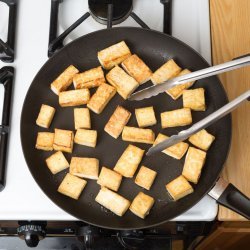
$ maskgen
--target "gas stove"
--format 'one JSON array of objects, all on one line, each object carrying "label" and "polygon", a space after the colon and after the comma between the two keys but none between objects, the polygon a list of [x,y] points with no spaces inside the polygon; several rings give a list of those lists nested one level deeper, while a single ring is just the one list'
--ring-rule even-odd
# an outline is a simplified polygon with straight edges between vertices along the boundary
[{"label": "gas stove", "polygon": [[[31,82],[38,71],[46,61],[50,57],[66,44],[83,35],[101,29],[123,26],[131,26],[148,28],[171,34],[189,45],[199,52],[211,64],[210,28],[209,17],[209,0],[173,0],[172,5],[172,14],[169,13],[169,1],[151,0],[134,0],[132,5],[132,1],[122,1],[121,8],[106,4],[106,9],[96,4],[110,1],[50,0],[24,0],[17,2],[13,0],[0,0],[0,60],[0,70],[7,66],[15,68],[14,85],[14,90],[12,98],[11,126],[0,126],[1,135],[8,130],[9,138],[6,167],[6,186],[0,194],[0,220],[12,220],[18,221],[22,220],[57,221],[77,221],[77,219],[68,214],[55,205],[40,189],[33,179],[27,167],[23,156],[20,139],[20,120],[22,105],[27,91]],[[216,216],[218,207],[214,200],[206,195],[201,201],[188,211],[173,220],[176,221],[212,221]],[[4,100],[4,90],[0,85],[0,100]],[[2,102],[0,102],[0,118],[6,111],[1,108]],[[8,19],[12,25],[8,25]],[[17,25],[15,30],[15,20]]]}]

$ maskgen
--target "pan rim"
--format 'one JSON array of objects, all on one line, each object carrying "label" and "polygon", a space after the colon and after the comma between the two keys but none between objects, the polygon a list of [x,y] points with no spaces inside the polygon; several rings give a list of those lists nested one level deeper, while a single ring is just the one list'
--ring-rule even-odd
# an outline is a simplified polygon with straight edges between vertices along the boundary
[{"label": "pan rim", "polygon": [[[231,114],[228,115],[230,124],[229,123],[230,134],[229,143],[226,156],[214,182],[209,185],[206,192],[205,192],[197,198],[195,202],[192,206],[182,209],[180,213],[176,216],[167,220],[164,220],[160,222],[148,225],[136,227],[123,227],[101,226],[88,220],[84,220],[75,215],[67,209],[58,204],[52,199],[52,195],[46,192],[42,185],[41,186],[35,177],[33,172],[34,170],[29,166],[27,157],[27,153],[24,149],[24,134],[23,130],[24,108],[27,98],[29,92],[32,86],[40,73],[47,65],[52,60],[60,53],[66,52],[68,56],[68,49],[71,45],[73,43],[77,41],[86,38],[84,37],[92,36],[97,33],[106,32],[106,28],[101,30],[95,31],[82,36],[72,41],[68,44],[46,61],[36,74],[31,83],[29,87],[25,96],[22,108],[20,123],[20,133],[22,149],[23,154],[27,165],[32,176],[36,182],[39,187],[48,198],[58,207],[78,220],[80,220],[92,225],[109,229],[117,230],[121,230],[142,229],[160,226],[161,225],[177,217],[184,213],[198,203],[213,187],[218,179],[221,172],[228,157],[230,151],[232,138],[232,123]],[[201,58],[208,66],[209,64],[200,54],[191,47],[180,40],[176,38],[158,31],[143,28],[135,27],[116,27],[111,29],[114,30],[142,30],[160,35],[165,36],[181,44],[186,47]],[[225,90],[219,79],[220,86],[224,93],[226,98],[226,102],[228,102],[228,97]]]}]

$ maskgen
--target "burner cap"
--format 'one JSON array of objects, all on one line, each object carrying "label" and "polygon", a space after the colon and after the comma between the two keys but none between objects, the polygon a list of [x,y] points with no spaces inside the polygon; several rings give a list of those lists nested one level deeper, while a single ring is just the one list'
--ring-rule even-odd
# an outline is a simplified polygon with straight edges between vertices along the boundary
[{"label": "burner cap", "polygon": [[88,0],[90,13],[96,21],[102,24],[107,24],[107,22],[108,4],[112,3],[113,5],[113,19],[112,23],[113,25],[118,24],[122,22],[126,19],[127,19],[130,14],[132,10],[132,0],[114,0],[116,1],[108,0]]}]

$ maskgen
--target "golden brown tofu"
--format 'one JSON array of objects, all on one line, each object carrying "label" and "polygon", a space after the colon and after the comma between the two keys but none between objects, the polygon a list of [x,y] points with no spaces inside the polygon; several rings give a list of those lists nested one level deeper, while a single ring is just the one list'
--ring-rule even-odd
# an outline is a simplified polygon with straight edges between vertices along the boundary
[{"label": "golden brown tofu", "polygon": [[144,154],[144,150],[140,149],[140,148],[133,145],[128,145],[128,146],[123,153],[117,162],[114,168],[115,171],[119,173],[123,176],[125,177],[132,178],[138,167],[142,159]]},{"label": "golden brown tofu", "polygon": [[135,109],[135,113],[137,122],[139,127],[143,127],[152,126],[156,124],[157,122],[154,111],[153,106],[149,106],[151,107],[147,107]]},{"label": "golden brown tofu", "polygon": [[[194,81],[190,82],[189,82],[179,85],[178,85],[166,91],[167,94],[171,96],[174,100],[178,99],[183,93],[184,90],[190,88],[194,83]],[[187,69],[185,69],[181,71],[176,77],[177,77],[191,73],[191,71]]]},{"label": "golden brown tofu", "polygon": [[189,108],[196,111],[204,111],[206,110],[205,99],[205,92],[204,88],[199,88],[195,89],[185,90],[183,92],[183,105],[185,108]]},{"label": "golden brown tofu", "polygon": [[99,167],[99,160],[95,158],[77,157],[73,157],[71,158],[70,169],[70,174],[83,178],[93,179],[96,180],[98,179]]},{"label": "golden brown tofu", "polygon": [[48,128],[49,128],[50,125],[54,116],[55,112],[55,108],[52,107],[48,105],[42,104],[38,117],[36,121],[36,124],[41,127]]},{"label": "golden brown tofu", "polygon": [[171,59],[164,64],[158,69],[155,71],[151,77],[151,81],[156,85],[168,80],[176,76],[181,72],[181,68],[177,65],[173,59]]},{"label": "golden brown tofu", "polygon": [[75,108],[74,111],[74,118],[75,128],[76,130],[80,128],[91,129],[91,124],[90,113],[88,108]]},{"label": "golden brown tofu", "polygon": [[[174,158],[179,160],[180,159],[183,157],[188,149],[189,146],[188,143],[182,142],[180,142],[176,144],[167,148],[164,150],[162,152]],[[165,140],[170,137],[163,134],[159,133],[153,145],[154,146]]]},{"label": "golden brown tofu", "polygon": [[184,165],[183,169],[182,174],[187,180],[196,184],[197,184],[201,174],[201,171],[204,165],[206,157],[206,152],[203,151],[195,148],[190,146],[186,156]]},{"label": "golden brown tofu", "polygon": [[122,180],[122,176],[118,173],[108,168],[104,167],[102,167],[97,183],[98,185],[106,187],[114,191],[118,191],[119,188]]},{"label": "golden brown tofu", "polygon": [[38,132],[36,143],[36,149],[38,149],[46,151],[52,151],[53,149],[54,133],[46,132]]},{"label": "golden brown tofu", "polygon": [[130,201],[126,199],[120,195],[104,187],[102,187],[99,192],[95,199],[99,204],[113,212],[115,214],[119,216],[124,216],[122,215],[126,212],[130,205]]},{"label": "golden brown tofu", "polygon": [[139,128],[133,127],[125,126],[122,133],[122,140],[132,142],[144,143],[149,144],[153,144],[155,139],[155,135],[153,131],[154,130],[148,129]]},{"label": "golden brown tofu", "polygon": [[175,127],[179,126],[183,126],[190,125],[192,122],[192,117],[190,108],[181,108],[183,109],[172,110],[174,111],[169,111],[161,113],[161,122],[162,128]]},{"label": "golden brown tofu", "polygon": [[129,206],[130,211],[139,217],[143,219],[149,214],[150,210],[154,204],[154,198],[150,196],[143,193],[144,192],[139,192],[137,196],[136,196],[132,202],[130,208]]},{"label": "golden brown tofu", "polygon": [[97,87],[106,82],[104,75],[104,73],[101,66],[94,68],[86,71],[82,73],[76,74],[73,79],[73,81],[75,89],[90,88],[92,88]]},{"label": "golden brown tofu", "polygon": [[73,145],[74,135],[73,131],[68,130],[56,129],[55,128],[55,133],[53,146],[54,150],[58,151],[69,152],[67,153],[72,153],[73,149]]},{"label": "golden brown tofu", "polygon": [[148,190],[150,190],[151,187],[156,177],[157,173],[157,172],[144,166],[142,166],[139,171],[136,177],[135,182],[138,185]]},{"label": "golden brown tofu", "polygon": [[73,77],[79,72],[77,68],[76,68],[72,65],[71,65],[63,71],[51,84],[51,88],[54,93],[58,95],[61,91],[65,91],[71,84],[73,80]]},{"label": "golden brown tofu", "polygon": [[118,66],[116,66],[111,70],[110,70],[108,74],[106,76],[107,81],[113,86],[115,87],[120,96],[122,96],[123,99],[127,99],[134,91],[139,85],[139,83],[132,77],[127,74],[123,69]]},{"label": "golden brown tofu", "polygon": [[78,129],[76,132],[74,142],[78,144],[90,147],[95,147],[97,142],[97,132],[96,130]]},{"label": "golden brown tofu", "polygon": [[140,84],[142,84],[150,80],[150,78],[152,74],[152,72],[146,64],[135,54],[134,54],[122,62],[122,66],[125,71],[131,76]]},{"label": "golden brown tofu", "polygon": [[180,176],[173,180],[165,186],[168,192],[175,201],[176,201],[182,198],[187,195],[192,193],[194,191],[192,187],[186,179],[181,175]]},{"label": "golden brown tofu", "polygon": [[116,89],[114,87],[107,84],[101,84],[91,98],[87,106],[89,109],[98,114],[100,114],[104,109],[108,103],[116,93]]},{"label": "golden brown tofu", "polygon": [[120,64],[122,62],[130,56],[131,56],[131,53],[128,47],[124,41],[122,41],[109,47],[98,52],[98,59],[101,65],[106,69],[110,69],[116,65]]},{"label": "golden brown tofu", "polygon": [[65,107],[82,105],[87,104],[90,98],[90,93],[88,89],[80,89],[76,90],[73,90],[61,92],[59,94],[59,102],[60,106]]},{"label": "golden brown tofu", "polygon": [[190,135],[189,142],[190,142],[195,146],[205,151],[207,151],[211,145],[215,138],[212,134],[209,133],[204,129],[202,130],[191,136]]},{"label": "golden brown tofu", "polygon": [[131,113],[127,110],[124,108],[118,105],[116,109],[110,118],[108,122],[105,126],[104,130],[110,135],[116,139],[118,138],[122,131],[124,127],[128,122],[131,116]]},{"label": "golden brown tofu", "polygon": [[52,174],[56,174],[62,171],[63,170],[67,169],[69,166],[69,164],[67,160],[61,151],[58,151],[46,159],[46,163],[49,169],[52,173]]},{"label": "golden brown tofu", "polygon": [[65,177],[62,182],[58,188],[58,192],[72,198],[77,200],[81,194],[87,183],[87,181],[77,177],[68,173],[67,173]]}]

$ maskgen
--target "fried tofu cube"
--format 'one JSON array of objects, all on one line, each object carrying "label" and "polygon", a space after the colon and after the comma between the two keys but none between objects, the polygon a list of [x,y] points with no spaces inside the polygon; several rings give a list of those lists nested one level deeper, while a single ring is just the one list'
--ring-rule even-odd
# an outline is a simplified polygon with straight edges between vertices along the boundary
[{"label": "fried tofu cube", "polygon": [[[177,99],[183,94],[183,91],[191,87],[194,83],[194,81],[190,82],[189,82],[179,85],[178,85],[166,91],[166,93],[172,97],[172,99],[176,100]],[[187,69],[185,69],[181,71],[176,77],[177,77],[191,73],[191,71]]]},{"label": "fried tofu cube", "polygon": [[196,184],[198,181],[200,177],[202,168],[203,168],[205,162],[206,156],[206,152],[203,151],[190,146],[186,156],[184,165],[183,169],[182,174],[187,180]]},{"label": "fried tofu cube", "polygon": [[97,132],[96,130],[78,129],[76,132],[74,142],[78,144],[90,147],[95,147],[97,142]]},{"label": "fried tofu cube", "polygon": [[183,109],[172,110],[174,111],[169,111],[161,113],[161,122],[162,128],[174,127],[190,125],[192,122],[192,117],[190,108],[181,108]]},{"label": "fried tofu cube", "polygon": [[60,106],[65,107],[82,105],[87,104],[90,98],[90,93],[88,89],[80,89],[76,90],[73,90],[60,92],[59,95],[59,102]]},{"label": "fried tofu cube", "polygon": [[128,122],[131,116],[131,113],[127,110],[124,108],[118,105],[116,109],[110,118],[107,124],[105,125],[104,130],[110,135],[116,139],[118,138],[122,131],[124,127]]},{"label": "fried tofu cube", "polygon": [[128,145],[128,146],[123,153],[117,162],[114,168],[115,171],[119,173],[123,176],[125,177],[132,178],[138,167],[142,159],[144,154],[144,150],[140,149],[140,148],[133,145]]},{"label": "fried tofu cube", "polygon": [[55,128],[55,133],[53,146],[54,150],[59,151],[67,152],[68,153],[72,153],[73,149],[73,145],[74,135],[73,131],[68,130],[56,129]]},{"label": "fried tofu cube", "polygon": [[106,82],[104,75],[104,73],[101,66],[94,68],[81,73],[75,75],[73,79],[73,81],[75,89],[90,88],[92,88],[97,87]]},{"label": "fried tofu cube", "polygon": [[[162,152],[176,159],[180,160],[185,154],[188,149],[189,146],[188,143],[182,142],[180,142],[163,150]],[[163,134],[159,133],[153,145],[154,146],[160,143],[168,138],[170,138],[169,137]]]},{"label": "fried tofu cube", "polygon": [[56,174],[62,171],[63,170],[67,169],[69,166],[69,164],[67,160],[61,151],[58,151],[46,159],[46,163],[49,169],[52,173],[52,174]]},{"label": "fried tofu cube", "polygon": [[157,122],[154,111],[153,106],[148,107],[135,109],[135,113],[137,122],[139,127],[143,127],[152,126],[156,124]]},{"label": "fried tofu cube", "polygon": [[137,81],[140,85],[148,81],[152,75],[152,72],[146,64],[135,54],[129,57],[125,60],[121,64],[124,70]]},{"label": "fried tofu cube", "polygon": [[205,129],[202,129],[202,130],[193,135],[189,137],[189,142],[190,142],[195,146],[205,151],[207,151],[211,145],[215,138],[212,134],[208,133]]},{"label": "fried tofu cube", "polygon": [[42,104],[38,117],[36,121],[36,124],[41,127],[45,128],[49,128],[50,125],[54,116],[55,112],[55,108],[52,107],[48,105]]},{"label": "fried tofu cube", "polygon": [[176,201],[180,199],[189,194],[193,193],[194,190],[193,189],[189,182],[181,175],[180,176],[173,180],[169,183],[166,186],[166,188],[171,197]]},{"label": "fried tofu cube", "polygon": [[181,68],[177,65],[173,59],[171,59],[161,66],[160,68],[155,71],[151,77],[151,81],[152,81],[154,85],[159,84],[170,79],[171,78],[175,77],[181,72]]},{"label": "fried tofu cube", "polygon": [[65,69],[51,84],[51,89],[55,94],[59,95],[59,93],[66,90],[71,84],[73,80],[73,77],[79,72],[77,68],[76,68],[72,65],[71,65]]},{"label": "fried tofu cube", "polygon": [[148,129],[139,128],[133,127],[125,126],[122,133],[122,140],[132,142],[144,143],[149,144],[153,144],[155,139],[155,135],[153,131],[154,130]]},{"label": "fried tofu cube", "polygon": [[98,179],[99,167],[99,160],[95,158],[77,157],[73,157],[71,158],[70,167],[70,174],[83,178],[93,179],[96,180]]},{"label": "fried tofu cube", "polygon": [[38,132],[36,143],[36,149],[38,149],[46,151],[51,151],[53,150],[54,134],[55,133],[45,132]]},{"label": "fried tofu cube", "polygon": [[189,108],[196,111],[204,111],[206,110],[205,99],[205,92],[204,88],[199,88],[195,89],[185,90],[183,92],[183,105],[185,108]]},{"label": "fried tofu cube", "polygon": [[102,186],[106,187],[114,191],[118,191],[119,188],[122,180],[122,175],[110,169],[103,166],[100,173],[97,183],[98,184]]},{"label": "fried tofu cube", "polygon": [[77,200],[81,194],[87,183],[87,181],[75,176],[68,173],[67,173],[65,177],[58,188],[58,192],[72,198]]},{"label": "fried tofu cube", "polygon": [[101,84],[91,98],[87,105],[88,108],[94,112],[98,114],[100,114],[104,109],[108,103],[113,97],[116,93],[116,89],[114,87],[104,83],[105,84]]},{"label": "fried tofu cube", "polygon": [[75,128],[76,130],[80,128],[91,129],[91,126],[90,113],[88,108],[75,108],[74,111],[74,120]]},{"label": "fried tofu cube", "polygon": [[131,54],[130,50],[124,41],[122,41],[109,47],[98,52],[98,59],[101,65],[106,69],[110,69],[116,65],[120,64],[122,62],[130,56],[131,56]]},{"label": "fried tofu cube", "polygon": [[107,81],[113,86],[116,88],[119,95],[123,97],[122,98],[126,100],[134,91],[139,85],[139,83],[132,77],[127,74],[123,69],[118,66],[116,66],[111,70],[110,70],[106,76]]},{"label": "fried tofu cube", "polygon": [[126,211],[127,211],[130,205],[130,201],[126,199],[120,195],[104,187],[102,187],[99,192],[95,199],[99,204],[113,212],[115,214],[119,216],[123,216]]},{"label": "fried tofu cube", "polygon": [[140,186],[148,190],[150,190],[151,187],[156,177],[157,173],[157,172],[153,170],[146,167],[147,166],[142,166],[139,171],[135,179],[135,183]]},{"label": "fried tofu cube", "polygon": [[139,192],[137,196],[134,199],[131,204],[129,208],[131,212],[138,216],[139,217],[143,219],[149,214],[150,210],[154,204],[154,198],[150,196],[143,193],[144,192]]}]

